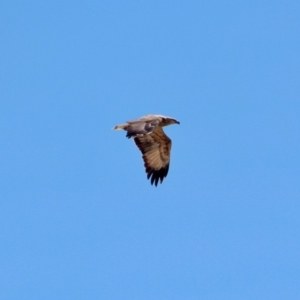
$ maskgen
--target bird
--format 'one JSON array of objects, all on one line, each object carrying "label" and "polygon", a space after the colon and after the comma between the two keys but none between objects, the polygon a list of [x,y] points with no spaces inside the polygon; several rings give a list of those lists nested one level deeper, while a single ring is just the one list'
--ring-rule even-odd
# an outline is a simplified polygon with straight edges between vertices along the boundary
[{"label": "bird", "polygon": [[157,186],[160,180],[161,184],[168,173],[170,162],[170,154],[172,142],[170,138],[165,134],[162,128],[173,124],[180,124],[180,122],[173,118],[160,115],[147,115],[137,119],[128,121],[124,124],[117,125],[112,129],[117,130],[123,130],[127,131],[126,138],[133,138],[135,143],[141,152],[144,163],[145,170],[147,174],[147,179],[151,181],[151,185]]}]

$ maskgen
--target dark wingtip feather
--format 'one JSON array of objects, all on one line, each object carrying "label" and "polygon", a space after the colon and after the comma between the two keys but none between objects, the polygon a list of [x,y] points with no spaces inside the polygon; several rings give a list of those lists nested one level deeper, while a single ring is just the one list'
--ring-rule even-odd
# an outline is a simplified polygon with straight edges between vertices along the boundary
[{"label": "dark wingtip feather", "polygon": [[151,185],[153,185],[157,186],[159,182],[159,180],[161,184],[166,176],[167,176],[169,168],[169,163],[168,165],[158,170],[151,169],[147,168],[146,170],[147,174],[147,179],[150,179]]}]

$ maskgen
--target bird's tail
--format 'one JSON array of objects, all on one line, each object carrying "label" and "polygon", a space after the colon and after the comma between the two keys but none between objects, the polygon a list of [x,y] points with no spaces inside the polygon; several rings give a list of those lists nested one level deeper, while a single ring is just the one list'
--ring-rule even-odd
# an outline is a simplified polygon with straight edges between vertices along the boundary
[{"label": "bird's tail", "polygon": [[118,125],[113,128],[115,130],[126,130],[126,128],[128,124],[120,124],[122,125]]}]

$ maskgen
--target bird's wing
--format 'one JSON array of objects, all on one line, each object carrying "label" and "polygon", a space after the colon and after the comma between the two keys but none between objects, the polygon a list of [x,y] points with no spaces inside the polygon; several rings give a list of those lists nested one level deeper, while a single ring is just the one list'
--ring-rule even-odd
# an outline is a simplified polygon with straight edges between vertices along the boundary
[{"label": "bird's wing", "polygon": [[135,143],[143,154],[144,165],[147,173],[147,178],[151,180],[151,184],[155,184],[157,187],[158,182],[162,183],[163,179],[167,176],[170,162],[171,140],[164,132],[160,126],[158,126],[149,134],[143,135],[139,135],[134,138]]}]

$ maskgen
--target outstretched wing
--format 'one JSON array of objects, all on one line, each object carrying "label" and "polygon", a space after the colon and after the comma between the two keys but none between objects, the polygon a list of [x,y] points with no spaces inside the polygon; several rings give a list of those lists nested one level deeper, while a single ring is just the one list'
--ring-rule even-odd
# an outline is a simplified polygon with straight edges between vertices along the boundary
[{"label": "outstretched wing", "polygon": [[157,187],[158,182],[162,183],[163,179],[167,176],[169,168],[170,160],[171,143],[171,139],[165,134],[160,126],[158,126],[153,130],[151,134],[141,135],[135,136],[134,140],[143,155],[144,164],[147,174],[147,178],[151,180],[151,184],[155,184]]}]

